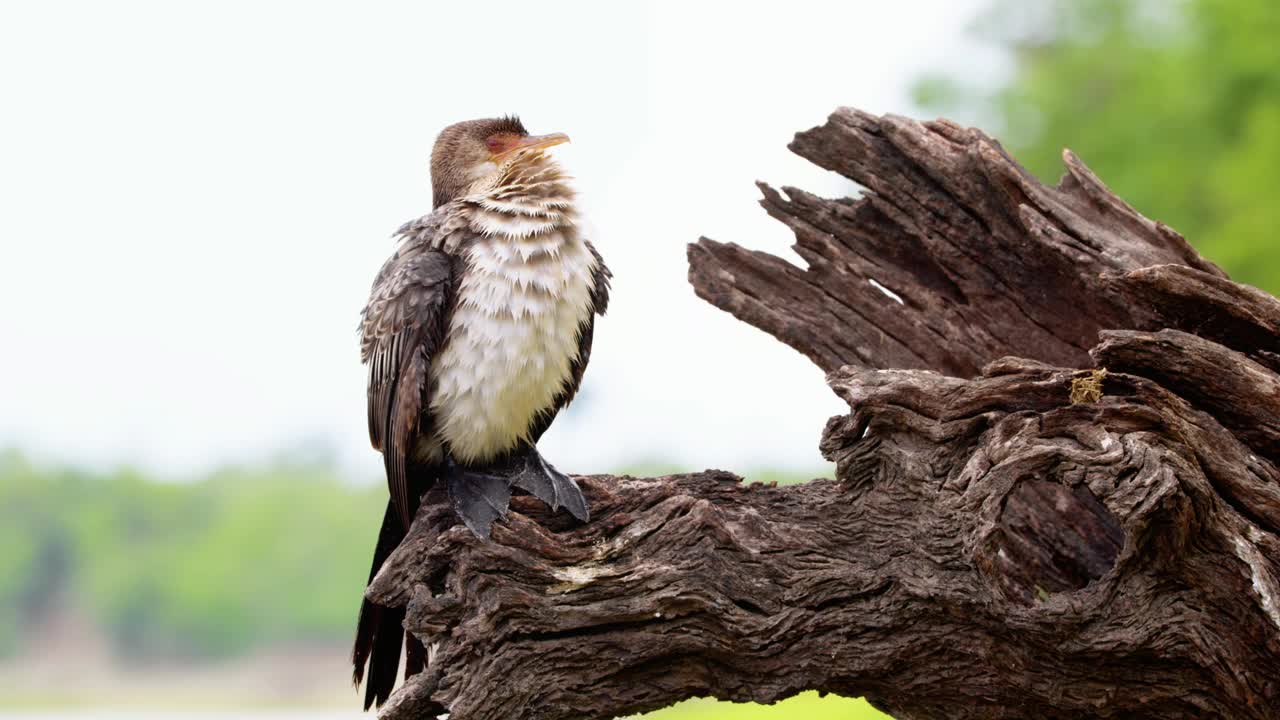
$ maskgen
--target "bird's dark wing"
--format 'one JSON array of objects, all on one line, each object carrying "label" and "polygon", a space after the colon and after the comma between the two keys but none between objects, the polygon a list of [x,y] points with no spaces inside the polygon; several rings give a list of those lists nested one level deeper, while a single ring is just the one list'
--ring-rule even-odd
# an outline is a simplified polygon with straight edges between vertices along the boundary
[{"label": "bird's dark wing", "polygon": [[420,425],[427,402],[427,383],[429,364],[444,340],[454,299],[455,259],[445,253],[419,246],[416,250],[399,253],[388,262],[376,280],[361,323],[361,358],[368,366],[368,420],[371,443],[383,454],[391,500],[403,525],[407,528],[412,518],[407,478],[409,458],[418,435],[425,430]]},{"label": "bird's dark wing", "polygon": [[579,340],[578,353],[570,368],[570,374],[561,390],[550,407],[536,418],[529,436],[534,443],[545,433],[560,410],[569,404],[575,396],[581,384],[591,353],[596,315],[604,315],[607,309],[609,299],[611,272],[594,246],[589,241],[585,244],[595,259],[594,283],[590,298],[594,309],[582,323],[579,329]]}]

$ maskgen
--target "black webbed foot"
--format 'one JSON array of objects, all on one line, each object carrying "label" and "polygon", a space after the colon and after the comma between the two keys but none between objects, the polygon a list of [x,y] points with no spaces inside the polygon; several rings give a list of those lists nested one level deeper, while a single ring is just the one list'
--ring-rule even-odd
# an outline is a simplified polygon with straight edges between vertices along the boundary
[{"label": "black webbed foot", "polygon": [[553,510],[563,508],[581,522],[589,521],[589,508],[585,497],[576,482],[547,462],[535,448],[531,447],[522,454],[514,453],[490,466],[475,469],[462,466],[449,459],[445,462],[443,475],[453,508],[465,525],[478,537],[485,540],[489,538],[493,522],[506,516],[510,503],[512,487],[520,488],[539,498]]},{"label": "black webbed foot", "polygon": [[589,519],[589,508],[585,497],[576,482],[556,469],[542,457],[536,448],[531,447],[522,462],[517,464],[515,471],[511,478],[511,484],[536,496],[554,510],[564,508],[580,521],[586,523]]},{"label": "black webbed foot", "polygon": [[492,524],[497,518],[505,517],[510,503],[510,481],[507,477],[466,469],[448,459],[443,473],[453,509],[466,526],[478,537],[485,540],[489,538]]}]

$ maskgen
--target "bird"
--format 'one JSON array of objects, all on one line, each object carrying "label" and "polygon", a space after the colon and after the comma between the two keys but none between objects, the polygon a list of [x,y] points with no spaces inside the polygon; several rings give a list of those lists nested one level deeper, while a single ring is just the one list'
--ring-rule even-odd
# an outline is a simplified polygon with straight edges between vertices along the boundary
[{"label": "bird", "polygon": [[[555,510],[563,508],[582,523],[589,520],[589,505],[578,484],[544,459],[535,444],[579,389],[590,357],[596,317],[606,312],[612,274],[594,245],[581,235],[571,180],[548,150],[569,140],[563,133],[531,135],[516,116],[458,122],[440,131],[431,153],[432,212],[398,228],[396,249],[377,274],[359,327],[361,360],[368,368],[367,406],[370,441],[383,457],[389,496],[369,575],[370,584],[386,560],[406,536],[424,492],[442,483],[456,516],[481,540],[489,540],[492,524],[506,515],[513,488],[529,492]],[[361,604],[352,658],[357,689],[368,672],[363,707],[382,706],[395,686],[403,638],[407,678],[425,668],[426,652],[419,640],[403,631],[404,609],[378,606],[365,598]]]}]

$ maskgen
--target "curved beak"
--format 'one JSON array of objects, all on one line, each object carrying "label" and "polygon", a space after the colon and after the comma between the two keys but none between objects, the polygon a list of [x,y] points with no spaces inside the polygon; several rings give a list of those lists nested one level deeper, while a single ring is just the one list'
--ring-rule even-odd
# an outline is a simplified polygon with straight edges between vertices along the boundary
[{"label": "curved beak", "polygon": [[518,152],[532,150],[542,150],[560,144],[569,142],[569,137],[563,133],[553,133],[544,135],[528,136],[523,138],[513,147],[502,155]]}]

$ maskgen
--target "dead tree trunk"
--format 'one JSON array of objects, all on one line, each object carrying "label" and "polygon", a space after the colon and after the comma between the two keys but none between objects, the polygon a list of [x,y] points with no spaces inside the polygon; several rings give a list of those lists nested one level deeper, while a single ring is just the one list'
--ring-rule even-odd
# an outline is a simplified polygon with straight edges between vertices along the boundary
[{"label": "dead tree trunk", "polygon": [[690,247],[690,279],[700,296],[798,349],[821,367],[852,412],[830,420],[820,442],[823,454],[837,463],[837,478],[791,487],[748,486],[724,471],[649,479],[583,477],[595,519],[580,527],[525,503],[482,544],[431,501],[369,592],[381,603],[408,606],[407,628],[436,647],[430,667],[397,692],[383,716],[416,719],[448,710],[454,720],[501,718],[604,718],[651,710],[694,695],[770,703],[808,688],[861,697],[899,718],[1277,717],[1280,704],[1280,301],[1232,282],[1169,228],[1144,218],[1107,190],[1072,154],[1058,188],[1041,185],[982,133],[943,121],[926,123],[841,109],[825,125],[797,135],[792,150],[867,187],[861,198],[828,200],[788,188],[785,196],[763,185],[765,210],[794,229],[805,270],[772,256],[704,239]]}]

